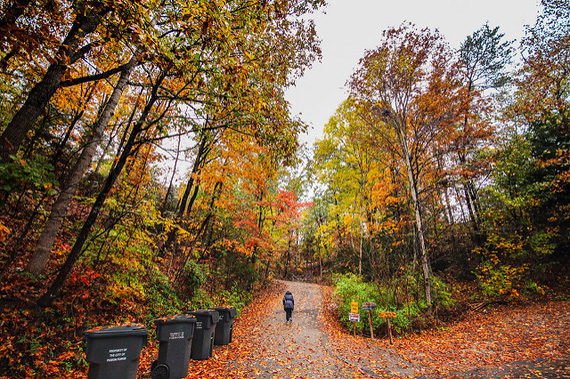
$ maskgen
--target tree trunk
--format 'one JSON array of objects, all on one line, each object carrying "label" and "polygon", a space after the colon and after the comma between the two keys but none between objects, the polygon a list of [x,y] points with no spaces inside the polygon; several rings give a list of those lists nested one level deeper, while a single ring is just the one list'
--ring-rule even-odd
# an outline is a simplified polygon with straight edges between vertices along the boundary
[{"label": "tree trunk", "polygon": [[[194,238],[187,247],[190,251],[197,243],[199,238],[204,235],[208,229],[212,231],[209,227],[214,216],[214,208],[215,202],[221,193],[223,186],[221,182],[216,182],[209,205],[209,211],[196,233]],[[184,257],[181,257],[177,254],[173,254],[173,265],[178,266],[174,278],[175,283],[181,284],[182,280],[183,280],[184,268],[187,264],[192,254],[188,254]],[[202,254],[199,259],[203,259],[207,248],[211,242],[211,233],[209,233]]]},{"label": "tree trunk", "polygon": [[111,169],[102,189],[94,203],[88,216],[85,221],[72,249],[54,281],[48,290],[42,295],[38,301],[38,305],[45,307],[49,306],[59,294],[73,266],[81,254],[84,245],[104,203],[110,191],[128,159],[135,144],[136,139],[142,130],[145,121],[158,98],[158,89],[166,75],[166,71],[163,71],[157,80],[152,89],[151,95],[139,119],[132,130],[121,154],[115,165]]},{"label": "tree trunk", "polygon": [[[208,153],[209,153],[210,149],[208,142],[208,133],[204,132],[202,136],[194,165],[192,170],[192,174],[182,199],[178,217],[180,221],[184,214],[189,214],[193,207],[196,198],[199,185],[198,181],[194,184],[194,176],[199,174],[203,166]],[[193,186],[195,187],[192,196],[188,202],[189,193]]]},{"label": "tree trunk", "polygon": [[458,186],[453,186],[453,189],[455,193],[455,196],[457,200],[461,214],[461,220],[463,223],[467,223],[468,221],[467,217],[465,216],[465,212],[463,206],[462,197],[458,188],[456,187]]},{"label": "tree trunk", "polygon": [[360,236],[359,257],[359,275],[362,276],[362,267],[363,247],[363,236],[362,217],[363,198],[362,200],[363,193],[362,186],[362,181],[361,183],[360,188],[361,194],[360,192],[359,207],[359,222]]},{"label": "tree trunk", "polygon": [[264,276],[264,281],[266,281],[268,279],[269,275],[270,265],[271,261],[269,260],[265,261],[266,265]]},{"label": "tree trunk", "polygon": [[[176,219],[177,224],[181,224],[184,215],[190,212],[197,196],[199,188],[199,182],[195,183],[194,176],[199,174],[206,157],[210,150],[209,146],[207,144],[208,140],[207,136],[207,132],[204,132],[201,139],[193,166],[192,171],[183,195],[178,207]],[[158,255],[160,257],[164,257],[176,239],[177,233],[177,228],[173,228],[168,234],[167,239],[160,249]],[[194,189],[192,196],[190,198],[190,192]]]},{"label": "tree trunk", "polygon": [[431,288],[430,277],[429,260],[425,243],[424,232],[417,186],[417,179],[414,173],[406,138],[401,131],[400,138],[404,157],[407,170],[410,189],[410,192],[412,199],[414,211],[416,228],[420,251],[420,258],[423,274],[425,295],[427,304],[431,309]]},{"label": "tree trunk", "polygon": [[473,208],[471,196],[468,190],[467,184],[463,184],[463,189],[464,193],[469,216],[474,230],[474,233],[477,234],[479,230],[479,227],[477,219]]},{"label": "tree trunk", "polygon": [[291,236],[289,236],[287,252],[285,265],[284,270],[284,277],[285,281],[287,279],[289,263],[290,263],[290,256],[291,244],[292,240]]},{"label": "tree trunk", "polygon": [[174,179],[179,159],[180,152],[181,136],[178,136],[177,151],[175,160],[172,173],[163,203],[160,211],[162,216],[165,213],[168,207],[168,200],[171,193]]},{"label": "tree trunk", "polygon": [[102,166],[113,141],[112,137],[117,127],[117,125],[115,125],[115,126],[109,135],[109,139],[107,141],[105,145],[102,149],[101,155],[98,159],[97,157],[97,162],[93,171],[93,174],[98,174]]},{"label": "tree trunk", "polygon": [[78,50],[79,45],[85,37],[94,31],[101,21],[103,15],[110,11],[109,7],[102,7],[96,11],[80,10],[68,34],[57,52],[55,62],[50,65],[42,80],[33,87],[24,103],[14,116],[0,137],[0,162],[10,162],[10,156],[17,153],[22,142],[35,122],[42,113],[60,84],[63,76],[67,69],[69,64],[74,62],[86,53],[86,50]]},{"label": "tree trunk", "polygon": [[[264,194],[263,190],[260,190],[260,195],[255,197],[257,202],[259,203],[258,212],[258,223],[257,225],[258,229],[258,233],[261,233],[263,226],[264,221],[263,214],[263,208],[262,203]],[[255,264],[257,259],[257,246],[255,246],[251,257],[251,261],[254,265]]]},{"label": "tree trunk", "polygon": [[97,147],[101,142],[104,131],[113,115],[128,81],[130,76],[138,62],[136,58],[132,57],[129,63],[121,73],[120,77],[108,101],[99,118],[93,127],[92,135],[83,150],[77,162],[69,174],[60,194],[53,206],[51,213],[38,241],[36,249],[27,269],[34,274],[39,274],[44,272],[51,251],[56,237],[64,220],[68,207],[76,191],[80,181],[87,170],[91,162]]},{"label": "tree trunk", "polygon": [[[93,172],[94,174],[98,174],[103,164],[109,150],[110,149],[114,139],[116,136],[115,131],[118,134],[123,123],[117,123],[113,128],[110,134],[109,133],[109,138],[103,150],[101,155],[97,161],[96,167]],[[117,154],[118,155],[122,149],[125,140],[128,133],[128,127],[125,127],[118,145]],[[126,123],[127,126],[131,125],[137,111],[137,107],[133,107],[133,109]],[[136,100],[132,103],[138,103],[144,91],[144,87],[142,86]]]},{"label": "tree trunk", "polygon": [[446,209],[448,218],[448,222],[450,226],[454,225],[454,219],[448,193],[448,189],[446,186],[443,190],[444,196],[446,203]]}]

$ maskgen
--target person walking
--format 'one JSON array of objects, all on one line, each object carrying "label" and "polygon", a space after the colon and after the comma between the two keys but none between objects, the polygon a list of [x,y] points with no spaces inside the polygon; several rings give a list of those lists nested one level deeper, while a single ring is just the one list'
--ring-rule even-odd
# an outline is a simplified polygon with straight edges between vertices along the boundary
[{"label": "person walking", "polygon": [[284,310],[286,313],[286,322],[292,322],[292,312],[294,309],[294,299],[292,294],[290,291],[286,291],[286,292],[283,298],[283,304]]}]

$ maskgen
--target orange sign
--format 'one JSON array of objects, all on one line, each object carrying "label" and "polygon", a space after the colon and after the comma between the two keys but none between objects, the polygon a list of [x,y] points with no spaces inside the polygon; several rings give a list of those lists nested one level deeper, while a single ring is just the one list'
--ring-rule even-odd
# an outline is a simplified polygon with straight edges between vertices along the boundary
[{"label": "orange sign", "polygon": [[379,317],[384,318],[395,318],[397,317],[397,313],[395,312],[379,312],[378,315]]},{"label": "orange sign", "polygon": [[358,302],[353,302],[355,301],[351,302],[351,313],[357,313],[359,312],[358,307],[359,309],[358,304]]}]

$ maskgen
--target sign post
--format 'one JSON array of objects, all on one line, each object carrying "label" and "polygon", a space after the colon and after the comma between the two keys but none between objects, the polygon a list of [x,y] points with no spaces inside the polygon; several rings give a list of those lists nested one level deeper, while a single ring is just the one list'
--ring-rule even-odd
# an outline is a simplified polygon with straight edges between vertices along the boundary
[{"label": "sign post", "polygon": [[353,331],[355,337],[356,335],[356,322],[360,322],[360,317],[358,309],[358,302],[352,301],[351,304],[351,311],[349,315],[349,320],[353,321]]},{"label": "sign post", "polygon": [[391,327],[390,318],[395,318],[397,317],[397,313],[395,312],[379,312],[378,315],[382,318],[386,318],[387,320],[388,329],[390,341],[391,346],[393,344],[393,340],[391,331]]},{"label": "sign post", "polygon": [[372,318],[371,313],[371,311],[376,309],[376,304],[373,302],[367,302],[362,304],[362,308],[365,310],[368,310],[369,316],[369,324],[370,328],[371,338],[374,339],[372,323],[371,318]]}]

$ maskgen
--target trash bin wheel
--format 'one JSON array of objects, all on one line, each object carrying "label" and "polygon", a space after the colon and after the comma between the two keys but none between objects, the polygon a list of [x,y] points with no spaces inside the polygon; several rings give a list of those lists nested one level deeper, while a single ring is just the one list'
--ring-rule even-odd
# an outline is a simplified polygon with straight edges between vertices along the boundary
[{"label": "trash bin wheel", "polygon": [[163,363],[159,363],[158,361],[154,361],[151,366],[151,378],[154,379],[169,379],[169,370],[170,372],[168,365],[167,365]]}]

